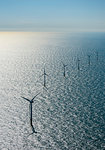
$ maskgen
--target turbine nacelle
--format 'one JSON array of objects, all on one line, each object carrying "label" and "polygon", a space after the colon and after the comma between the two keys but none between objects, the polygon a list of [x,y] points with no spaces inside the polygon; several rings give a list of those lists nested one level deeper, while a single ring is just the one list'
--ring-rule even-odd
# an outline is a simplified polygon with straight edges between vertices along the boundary
[{"label": "turbine nacelle", "polygon": [[80,59],[78,57],[77,61],[80,62]]},{"label": "turbine nacelle", "polygon": [[39,92],[38,94],[34,96],[31,100],[27,98],[21,96],[21,97],[31,103],[33,103],[35,98],[38,97],[36,96],[40,94]]},{"label": "turbine nacelle", "polygon": [[66,66],[63,62],[63,64],[64,69],[67,65]]}]

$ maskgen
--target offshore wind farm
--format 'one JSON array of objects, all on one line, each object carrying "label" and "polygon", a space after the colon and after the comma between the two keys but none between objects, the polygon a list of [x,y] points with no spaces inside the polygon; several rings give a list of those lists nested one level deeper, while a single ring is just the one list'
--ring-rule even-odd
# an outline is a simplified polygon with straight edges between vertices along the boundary
[{"label": "offshore wind farm", "polygon": [[0,0],[0,150],[105,150],[105,0],[38,0]]},{"label": "offshore wind farm", "polygon": [[[104,117],[105,113],[104,108],[104,98],[105,69],[104,71],[105,63],[105,56],[104,35],[99,33],[95,34],[98,40],[94,41],[94,34],[74,34],[75,39],[72,34],[67,35],[63,34],[46,33],[43,41],[43,34],[38,35],[35,33],[16,34],[14,39],[14,32],[11,36],[5,35],[8,40],[8,50],[4,41],[0,45],[0,64],[1,68],[0,85],[0,102],[1,100],[0,109],[0,145],[1,149],[5,148],[10,149],[52,149],[60,150],[69,149],[80,149],[81,147],[85,149],[104,149],[105,145],[104,132],[104,125],[105,121]],[[27,41],[27,38],[32,40],[24,43],[22,41]],[[31,103],[35,97],[35,101],[32,106]],[[41,44],[36,42],[38,37]],[[65,65],[62,64],[62,62],[68,66],[64,69]],[[48,78],[42,78],[48,74]],[[88,55],[91,56],[90,62]],[[37,97],[34,96],[39,93]],[[98,53],[98,60],[97,57],[97,51]],[[80,65],[78,64],[80,59]],[[29,104],[31,107],[29,110]]]}]

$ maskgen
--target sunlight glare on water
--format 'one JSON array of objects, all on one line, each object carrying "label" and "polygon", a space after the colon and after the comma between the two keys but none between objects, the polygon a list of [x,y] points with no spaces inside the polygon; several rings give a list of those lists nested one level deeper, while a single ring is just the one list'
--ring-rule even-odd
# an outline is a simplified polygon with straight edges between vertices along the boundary
[{"label": "sunlight glare on water", "polygon": [[[16,32],[0,32],[0,149],[17,150],[41,149],[46,150],[81,150],[79,149],[88,150],[105,150],[105,104],[104,99],[105,91],[105,41],[104,43],[105,35],[102,33],[67,33],[36,33],[22,32],[24,33]],[[33,106],[33,125],[38,133],[36,134],[31,134],[32,132],[30,125],[29,114],[29,103],[20,97],[23,96],[31,99],[39,92],[41,92],[34,101]],[[46,78],[46,89],[43,88],[43,75],[44,67],[48,75]],[[63,63],[67,64],[65,78],[63,76]],[[78,57],[80,60],[80,70],[78,70],[77,61]],[[90,67],[88,63],[88,55],[90,55]],[[98,54],[98,61],[97,58],[96,51]]]}]

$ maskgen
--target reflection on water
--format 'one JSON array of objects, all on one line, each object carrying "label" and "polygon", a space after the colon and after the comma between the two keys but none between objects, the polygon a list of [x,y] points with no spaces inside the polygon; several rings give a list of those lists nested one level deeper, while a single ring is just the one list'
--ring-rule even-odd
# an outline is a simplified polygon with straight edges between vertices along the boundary
[{"label": "reflection on water", "polygon": [[[105,150],[105,105],[104,101],[105,79],[104,69],[105,61],[105,46],[104,42],[105,36],[101,33],[74,34],[52,33],[0,33],[0,149],[6,148],[10,150],[18,149],[23,150],[35,149],[62,150],[78,150],[83,149],[87,150],[94,149]],[[36,95],[40,91],[41,93],[35,100],[33,104],[33,125],[38,134],[31,134],[32,132],[30,125],[29,114],[29,103],[20,97],[23,96],[30,99]],[[44,66],[48,75],[46,78],[47,89],[43,89],[43,75],[42,77]],[[63,63],[67,64],[65,72],[65,79],[63,75]],[[88,55],[90,55],[90,67],[88,64]],[[79,71],[77,60],[80,59],[79,66]],[[97,51],[98,53],[98,61],[97,58]]]}]

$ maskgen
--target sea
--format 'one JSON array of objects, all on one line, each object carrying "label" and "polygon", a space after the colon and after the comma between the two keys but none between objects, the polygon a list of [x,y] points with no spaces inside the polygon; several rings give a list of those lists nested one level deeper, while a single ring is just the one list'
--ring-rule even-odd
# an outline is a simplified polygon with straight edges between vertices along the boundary
[{"label": "sea", "polygon": [[[50,32],[0,32],[0,150],[105,150],[105,33],[95,32],[70,33]],[[34,133],[30,125],[30,102],[25,99],[31,100],[34,98],[32,105],[32,123],[35,131]]]}]

